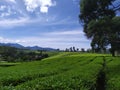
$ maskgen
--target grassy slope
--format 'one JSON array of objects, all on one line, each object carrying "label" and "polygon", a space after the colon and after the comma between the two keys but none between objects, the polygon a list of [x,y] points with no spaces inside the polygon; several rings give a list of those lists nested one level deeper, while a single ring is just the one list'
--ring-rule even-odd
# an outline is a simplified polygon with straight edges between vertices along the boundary
[{"label": "grassy slope", "polygon": [[[79,90],[77,89],[84,90],[94,90],[96,87],[96,81],[98,74],[102,67],[103,60],[103,56],[107,56],[106,55],[98,54],[86,54],[74,53],[70,53],[64,52],[66,53],[57,53],[57,55],[52,54],[50,55],[55,55],[51,57],[43,60],[41,61],[37,61],[25,63],[17,64],[16,66],[6,67],[0,67],[0,90],[9,90],[13,89],[22,90],[31,90],[36,89],[34,90],[45,89],[58,90],[56,89],[64,90],[62,89],[71,90]],[[109,87],[111,87],[111,83],[109,83],[112,79],[111,77],[113,73],[110,73],[112,69],[112,65],[116,65],[116,64],[111,62],[113,61],[109,59],[112,57],[108,56],[110,57],[106,57],[107,62],[109,62],[107,67],[111,67],[108,71],[108,75],[109,79],[107,84],[108,84]],[[118,60],[116,61],[119,63],[120,63]],[[115,58],[114,58],[115,60],[117,59]],[[114,89],[117,90],[119,89]],[[111,63],[113,64],[110,64]],[[119,75],[118,76],[119,78]]]},{"label": "grassy slope", "polygon": [[106,73],[107,79],[107,87],[106,85],[107,89],[108,90],[120,90],[120,57],[110,57],[112,58],[108,57],[107,60],[107,69]]}]

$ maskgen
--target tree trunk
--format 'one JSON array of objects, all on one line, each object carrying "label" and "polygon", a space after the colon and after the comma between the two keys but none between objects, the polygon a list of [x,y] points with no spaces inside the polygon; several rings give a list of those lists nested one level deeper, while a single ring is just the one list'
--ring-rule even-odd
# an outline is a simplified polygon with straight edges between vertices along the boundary
[{"label": "tree trunk", "polygon": [[115,57],[115,50],[111,50],[113,51],[111,52],[113,57]]},{"label": "tree trunk", "polygon": [[115,48],[113,43],[111,43],[111,53],[114,58],[115,56]]}]

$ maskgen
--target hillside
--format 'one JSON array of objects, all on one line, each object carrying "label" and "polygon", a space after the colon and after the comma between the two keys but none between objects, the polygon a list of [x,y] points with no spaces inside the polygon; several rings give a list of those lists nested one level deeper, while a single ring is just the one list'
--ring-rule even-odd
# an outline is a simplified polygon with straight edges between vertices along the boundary
[{"label": "hillside", "polygon": [[[120,88],[120,74],[119,70],[120,66],[120,57],[111,57],[110,55],[98,54],[86,54],[78,53],[62,52],[60,53],[56,53],[56,55],[50,57],[42,60],[43,61],[38,61],[19,63],[13,63],[1,62],[0,65],[0,90],[46,90],[92,90],[119,90]],[[10,65],[6,67],[7,64],[9,64]]]}]

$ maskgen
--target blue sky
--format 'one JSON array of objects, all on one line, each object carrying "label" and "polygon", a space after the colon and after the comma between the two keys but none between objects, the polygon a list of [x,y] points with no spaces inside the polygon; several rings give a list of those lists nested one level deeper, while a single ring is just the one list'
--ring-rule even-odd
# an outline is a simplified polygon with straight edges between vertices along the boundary
[{"label": "blue sky", "polygon": [[86,39],[86,38],[83,32],[83,29],[80,23],[79,22],[78,16],[79,14],[79,0],[0,0],[0,42],[5,43],[17,43],[21,44],[25,46],[35,46],[35,45],[43,47],[48,47],[64,49],[69,47],[74,46],[78,48],[90,48],[90,40]]}]

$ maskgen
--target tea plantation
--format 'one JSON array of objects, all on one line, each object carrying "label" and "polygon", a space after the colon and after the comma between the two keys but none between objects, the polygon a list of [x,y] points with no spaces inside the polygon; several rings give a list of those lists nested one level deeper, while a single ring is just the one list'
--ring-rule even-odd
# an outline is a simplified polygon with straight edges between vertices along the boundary
[{"label": "tea plantation", "polygon": [[60,52],[62,53],[57,53],[57,54],[48,58],[44,59],[40,61],[25,62],[19,63],[14,63],[0,62],[0,90],[120,90],[120,57],[111,57],[110,55],[100,54],[84,54],[76,52]]}]

